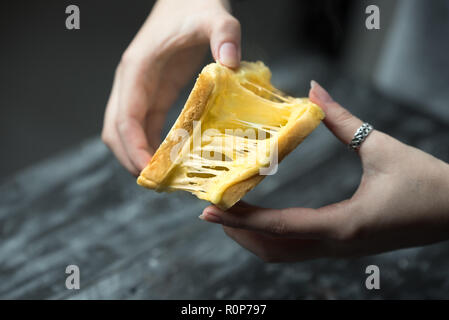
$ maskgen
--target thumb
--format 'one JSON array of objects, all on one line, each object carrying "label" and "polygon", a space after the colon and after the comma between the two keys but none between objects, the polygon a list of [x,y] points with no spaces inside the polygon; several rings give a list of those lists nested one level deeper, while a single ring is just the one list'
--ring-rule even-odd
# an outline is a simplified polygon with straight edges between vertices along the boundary
[{"label": "thumb", "polygon": [[[210,206],[204,209],[199,218],[206,221],[238,229],[245,229],[260,232],[274,236],[278,236],[302,238],[329,238],[333,237],[338,229],[338,213],[336,209],[328,209],[322,208],[318,210],[314,209],[306,208],[268,209],[249,205],[241,201],[226,211],[223,211],[215,206]],[[338,207],[340,212],[347,207],[341,205]]]},{"label": "thumb", "polygon": [[309,92],[309,97],[312,102],[320,106],[326,114],[326,117],[323,121],[329,130],[341,141],[345,144],[349,144],[351,141],[356,131],[363,123],[360,119],[354,116],[347,110],[337,103],[332,98],[325,89],[321,87],[318,83],[312,80],[311,83],[311,88]]},{"label": "thumb", "polygon": [[226,12],[218,19],[214,19],[210,33],[210,42],[212,54],[215,60],[228,67],[232,68],[236,68],[240,65],[241,53],[241,29],[239,21],[228,13]]}]

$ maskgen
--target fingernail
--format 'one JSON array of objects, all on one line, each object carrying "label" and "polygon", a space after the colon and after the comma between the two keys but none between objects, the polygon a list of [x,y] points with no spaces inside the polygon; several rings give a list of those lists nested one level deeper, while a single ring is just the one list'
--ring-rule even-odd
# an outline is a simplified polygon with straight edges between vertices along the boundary
[{"label": "fingernail", "polygon": [[222,44],[219,50],[219,61],[224,65],[233,68],[237,67],[239,63],[238,62],[238,55],[237,48],[234,43],[229,42],[227,42]]},{"label": "fingernail", "polygon": [[310,84],[312,89],[313,89],[318,98],[324,102],[332,102],[333,100],[332,98],[324,88],[315,81],[313,80],[311,80]]},{"label": "fingernail", "polygon": [[215,223],[222,224],[222,218],[212,213],[208,212],[205,213],[203,213],[198,217],[202,220],[209,222]]}]

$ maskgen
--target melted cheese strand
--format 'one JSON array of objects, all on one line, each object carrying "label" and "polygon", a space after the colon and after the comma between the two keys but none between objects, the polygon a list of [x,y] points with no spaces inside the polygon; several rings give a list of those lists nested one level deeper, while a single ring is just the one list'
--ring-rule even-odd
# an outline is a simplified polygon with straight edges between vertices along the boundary
[{"label": "melted cheese strand", "polygon": [[[272,143],[277,141],[277,136],[287,124],[296,119],[305,107],[303,100],[281,95],[269,83],[265,87],[241,77],[233,77],[230,72],[224,87],[218,87],[210,101],[209,111],[204,113],[201,119],[201,128],[194,128],[193,132],[188,141],[183,147],[175,166],[164,181],[164,190],[183,190],[191,192],[203,199],[216,203],[220,201],[222,193],[231,185],[257,174],[259,169],[267,164],[269,157],[258,149],[269,150]],[[192,137],[199,134],[201,138],[200,145],[194,145]]]}]

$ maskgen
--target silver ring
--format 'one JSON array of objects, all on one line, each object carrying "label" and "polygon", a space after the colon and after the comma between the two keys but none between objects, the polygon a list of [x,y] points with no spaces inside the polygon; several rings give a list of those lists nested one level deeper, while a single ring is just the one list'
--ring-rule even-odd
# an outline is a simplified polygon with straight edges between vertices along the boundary
[{"label": "silver ring", "polygon": [[363,142],[373,129],[373,127],[369,124],[365,122],[359,127],[355,133],[353,138],[349,144],[348,145],[349,148],[353,150],[358,150]]}]

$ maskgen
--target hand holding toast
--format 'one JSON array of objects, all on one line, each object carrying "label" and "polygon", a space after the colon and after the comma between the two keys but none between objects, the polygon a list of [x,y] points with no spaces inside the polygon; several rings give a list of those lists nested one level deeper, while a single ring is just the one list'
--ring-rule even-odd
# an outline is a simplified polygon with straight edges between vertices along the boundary
[{"label": "hand holding toast", "polygon": [[[240,203],[225,212],[213,206],[208,206],[200,217],[207,221],[222,224],[227,235],[266,261],[299,261],[324,257],[343,257],[373,254],[401,248],[428,244],[449,239],[449,165],[442,161],[422,151],[402,143],[388,135],[375,130],[366,139],[359,151],[363,167],[363,173],[359,187],[353,196],[349,199],[317,209],[306,208],[266,209]],[[326,112],[325,124],[343,143],[348,144],[362,121],[355,117],[333,100],[323,88],[314,83],[309,94],[311,100],[322,108]]]},{"label": "hand holding toast", "polygon": [[132,174],[137,175],[145,166],[160,143],[160,134],[166,113],[182,88],[192,77],[202,60],[209,44],[214,58],[229,67],[237,67],[240,62],[240,24],[229,12],[229,3],[224,0],[193,0],[189,1],[165,0],[156,3],[151,13],[123,55],[116,70],[112,89],[105,112],[102,138],[118,159]]}]

